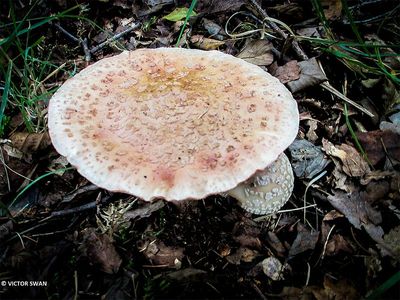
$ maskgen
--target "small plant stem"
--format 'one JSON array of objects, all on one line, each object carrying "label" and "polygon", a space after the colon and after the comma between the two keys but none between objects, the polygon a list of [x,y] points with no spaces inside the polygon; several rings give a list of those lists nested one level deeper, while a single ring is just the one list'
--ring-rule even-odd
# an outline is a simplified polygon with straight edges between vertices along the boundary
[{"label": "small plant stem", "polygon": [[182,27],[179,34],[175,47],[178,47],[180,43],[183,33],[186,27],[188,21],[192,13],[197,2],[197,0],[192,0],[191,4],[186,15],[186,17]]},{"label": "small plant stem", "polygon": [[134,30],[138,29],[141,25],[141,23],[137,22],[127,29],[111,37],[105,41],[94,47],[90,49],[90,53],[93,54],[100,50],[107,45],[112,42],[118,39]]}]

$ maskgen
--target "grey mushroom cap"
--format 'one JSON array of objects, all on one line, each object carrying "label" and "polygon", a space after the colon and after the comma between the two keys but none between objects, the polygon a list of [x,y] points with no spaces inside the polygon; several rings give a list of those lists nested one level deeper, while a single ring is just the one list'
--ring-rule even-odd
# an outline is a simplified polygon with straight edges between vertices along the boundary
[{"label": "grey mushroom cap", "polygon": [[291,165],[286,155],[282,153],[273,163],[263,170],[258,172],[253,176],[226,193],[232,197],[237,199],[243,209],[254,214],[271,214],[277,212],[288,200],[292,194],[294,183],[294,177]]}]

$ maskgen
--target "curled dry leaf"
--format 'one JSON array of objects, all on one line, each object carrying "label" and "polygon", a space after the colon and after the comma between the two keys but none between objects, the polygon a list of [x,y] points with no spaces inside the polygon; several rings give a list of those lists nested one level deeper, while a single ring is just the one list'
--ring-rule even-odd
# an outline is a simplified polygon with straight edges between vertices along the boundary
[{"label": "curled dry leaf", "polygon": [[397,259],[400,259],[400,226],[397,226],[389,231],[386,235],[385,233],[384,239],[385,243],[392,249],[394,254]]},{"label": "curled dry leaf", "polygon": [[272,43],[266,40],[250,40],[245,46],[242,50],[237,56],[237,57],[242,59],[250,63],[260,66],[266,66],[270,65],[273,61],[273,55],[271,52],[272,47]]},{"label": "curled dry leaf", "polygon": [[38,151],[42,150],[48,147],[51,143],[51,141],[48,132],[38,133],[16,132],[9,136],[13,146],[19,150],[24,153],[34,153]]},{"label": "curled dry leaf", "polygon": [[284,280],[284,274],[287,269],[289,269],[289,266],[286,262],[284,266],[277,258],[273,257],[268,257],[261,262],[264,274],[274,281]]},{"label": "curled dry leaf", "polygon": [[330,237],[326,247],[326,252],[325,250],[326,255],[330,256],[334,256],[341,252],[353,253],[354,251],[353,247],[352,246],[342,235],[339,234],[335,234]]},{"label": "curled dry leaf", "polygon": [[306,140],[302,139],[296,139],[289,147],[292,159],[292,163],[293,169],[297,177],[302,178],[306,178],[310,179],[314,177],[325,169],[329,162],[325,157],[319,146],[316,146],[312,143]]},{"label": "curled dry leaf", "polygon": [[332,206],[344,214],[348,220],[355,228],[360,229],[364,228],[365,230],[374,241],[378,243],[383,255],[397,256],[389,243],[388,245],[383,238],[384,233],[382,227],[378,226],[382,221],[382,217],[381,213],[373,208],[367,201],[367,197],[366,193],[355,192],[348,194],[336,190],[334,194],[327,197]]},{"label": "curled dry leaf", "polygon": [[277,255],[283,257],[286,252],[286,249],[278,237],[274,232],[270,232],[270,230],[267,234],[266,239],[266,241],[270,247],[272,247],[275,251]]},{"label": "curled dry leaf", "polygon": [[248,3],[246,2],[248,1],[240,0],[232,0],[228,1],[224,0],[207,0],[203,1],[200,1],[199,5],[202,5],[203,10],[204,10],[211,14],[220,13],[224,12],[239,11],[241,6]]},{"label": "curled dry leaf", "polygon": [[312,57],[310,60],[304,61],[299,62],[298,64],[300,68],[300,76],[297,80],[293,80],[287,83],[287,86],[292,93],[297,92],[309,87],[314,86],[323,82],[327,80],[325,75],[320,68],[316,59]]},{"label": "curled dry leaf", "polygon": [[156,241],[146,241],[145,244],[146,246],[143,252],[146,258],[150,260],[152,264],[161,266],[170,267],[175,267],[179,268],[182,260],[184,256],[184,249],[179,247],[167,246],[161,241],[154,240]]},{"label": "curled dry leaf", "polygon": [[289,257],[292,257],[300,253],[305,252],[305,251],[314,249],[318,241],[319,235],[319,231],[312,231],[308,230],[305,226],[298,222],[297,227],[297,235],[289,251]]},{"label": "curled dry leaf", "polygon": [[277,67],[276,69],[271,68],[271,73],[280,80],[283,84],[296,80],[300,78],[300,67],[297,61],[296,60],[292,60],[285,64],[285,65]]},{"label": "curled dry leaf", "polygon": [[190,282],[197,281],[202,281],[206,278],[207,274],[207,272],[203,270],[192,268],[187,268],[185,269],[184,269],[168,273],[166,276],[170,279],[180,281],[192,281]]},{"label": "curled dry leaf", "polygon": [[204,37],[203,35],[195,35],[190,38],[190,42],[198,48],[204,50],[215,50],[219,48],[221,46],[225,44],[225,42],[223,41],[218,40]]},{"label": "curled dry leaf", "polygon": [[381,213],[372,208],[370,204],[366,201],[362,193],[356,192],[349,194],[339,191],[335,191],[333,195],[328,196],[328,200],[334,208],[338,210],[346,216],[349,221],[355,228],[360,229],[364,226],[370,224],[374,226],[381,223],[382,219]]},{"label": "curled dry leaf", "polygon": [[325,16],[327,20],[333,20],[338,19],[341,15],[342,8],[342,4],[341,0],[321,0],[321,5],[323,9],[324,13]]},{"label": "curled dry leaf", "polygon": [[395,160],[400,161],[400,135],[390,130],[375,130],[377,131],[364,132],[356,133],[359,140],[367,154],[368,158],[374,166],[383,161],[386,155]]},{"label": "curled dry leaf", "polygon": [[88,258],[92,265],[98,266],[100,270],[106,273],[110,274],[117,273],[122,262],[122,261],[114,246],[111,238],[106,234],[100,234],[96,232],[94,228],[87,228],[82,231],[82,243],[79,248],[83,255],[88,257]]},{"label": "curled dry leaf", "polygon": [[337,280],[333,279],[329,276],[324,276],[324,288],[314,286],[307,288],[317,300],[336,299],[357,300],[361,298],[357,290],[346,280]]},{"label": "curled dry leaf", "polygon": [[346,144],[341,144],[343,145],[336,146],[323,138],[322,144],[323,142],[323,150],[329,155],[339,158],[343,164],[342,167],[344,173],[351,177],[359,177],[363,176],[370,171],[368,164],[361,156],[355,148]]},{"label": "curled dry leaf", "polygon": [[216,23],[208,19],[204,18],[202,19],[202,23],[204,27],[211,36],[219,40],[222,40],[226,34],[225,33],[222,27]]},{"label": "curled dry leaf", "polygon": [[255,250],[252,250],[248,248],[244,247],[241,247],[235,251],[236,252],[226,257],[227,261],[232,264],[238,265],[242,262],[240,261],[247,262],[252,262],[256,257],[260,256],[259,252]]}]

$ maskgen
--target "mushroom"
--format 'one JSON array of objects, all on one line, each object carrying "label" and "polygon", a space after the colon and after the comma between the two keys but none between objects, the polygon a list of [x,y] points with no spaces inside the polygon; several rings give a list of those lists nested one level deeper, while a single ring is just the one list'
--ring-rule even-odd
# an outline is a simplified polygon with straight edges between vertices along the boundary
[{"label": "mushroom", "polygon": [[293,141],[298,131],[299,115],[296,102],[289,91],[275,78],[257,66],[221,52],[174,48],[136,50],[100,60],[65,82],[51,98],[48,111],[48,124],[50,136],[55,149],[77,168],[78,172],[96,185],[111,191],[128,193],[148,201],[161,198],[167,200],[202,199],[209,195],[226,192],[239,200],[243,208],[253,213],[262,214],[276,211],[287,201],[293,188],[293,175],[289,161],[282,153]]}]

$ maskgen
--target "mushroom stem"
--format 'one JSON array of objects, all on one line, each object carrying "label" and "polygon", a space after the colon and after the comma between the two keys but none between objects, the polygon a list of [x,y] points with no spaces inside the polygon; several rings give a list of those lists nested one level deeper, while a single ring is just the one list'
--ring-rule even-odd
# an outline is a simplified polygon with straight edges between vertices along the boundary
[{"label": "mushroom stem", "polygon": [[273,163],[263,170],[258,172],[253,176],[226,193],[238,200],[242,208],[249,212],[256,214],[269,214],[277,212],[289,199],[293,190],[294,182],[294,175],[289,160],[283,152]]}]

